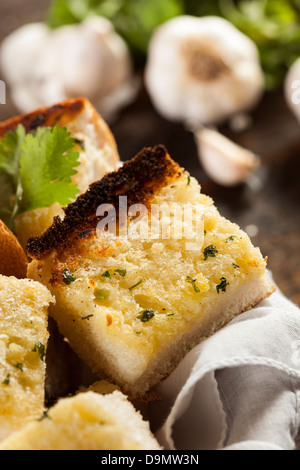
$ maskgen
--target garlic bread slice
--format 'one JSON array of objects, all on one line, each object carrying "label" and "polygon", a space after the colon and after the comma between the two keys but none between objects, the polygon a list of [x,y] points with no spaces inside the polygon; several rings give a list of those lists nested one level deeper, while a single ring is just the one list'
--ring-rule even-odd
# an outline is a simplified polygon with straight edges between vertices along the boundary
[{"label": "garlic bread slice", "polygon": [[[173,371],[180,361],[189,350],[240,314],[271,294],[275,290],[266,274],[266,262],[259,249],[253,246],[248,236],[236,225],[221,217],[210,198],[202,194],[198,183],[172,160],[163,146],[146,149],[116,172],[110,174],[91,186],[87,192],[66,208],[64,220],[56,218],[52,227],[39,237],[29,240],[27,248],[32,260],[28,272],[30,277],[45,284],[55,296],[57,303],[51,310],[62,334],[66,336],[75,351],[100,376],[104,374],[129,394],[134,396],[141,395]],[[106,218],[109,226],[115,212],[119,230],[114,234],[101,225]],[[159,233],[146,231],[159,223],[167,225]],[[199,215],[187,223],[185,214]],[[122,206],[126,200],[127,215],[125,219]],[[168,209],[177,216],[167,218]],[[133,224],[135,230],[129,232]]]}]

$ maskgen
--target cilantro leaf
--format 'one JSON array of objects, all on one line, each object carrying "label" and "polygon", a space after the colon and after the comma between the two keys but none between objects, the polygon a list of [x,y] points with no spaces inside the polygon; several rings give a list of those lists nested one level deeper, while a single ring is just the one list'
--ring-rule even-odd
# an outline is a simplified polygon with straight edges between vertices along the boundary
[{"label": "cilantro leaf", "polygon": [[7,226],[11,226],[12,219],[15,213],[18,209],[18,202],[21,192],[21,184],[20,180],[19,169],[21,154],[21,146],[25,136],[25,130],[23,126],[18,126],[15,132],[8,132],[5,137],[6,138],[0,140],[0,218]]},{"label": "cilantro leaf", "polygon": [[33,210],[37,208],[48,207],[55,202],[65,205],[75,198],[78,193],[77,185],[71,184],[71,176],[77,173],[74,167],[78,166],[78,158],[79,154],[73,150],[74,141],[66,129],[56,126],[52,129],[46,128],[38,128],[36,135],[27,134],[22,146],[22,153],[20,165],[20,174],[22,183],[23,193],[21,205],[21,212]]},{"label": "cilantro leaf", "polygon": [[8,132],[4,138],[0,140],[0,219],[13,230],[15,217],[20,213],[51,206],[55,202],[65,205],[75,198],[78,193],[77,186],[71,183],[71,177],[77,173],[75,169],[79,164],[79,153],[73,150],[75,142],[71,137],[67,129],[56,126],[52,128],[40,128],[35,132],[27,135],[23,126],[19,125],[15,132]]}]

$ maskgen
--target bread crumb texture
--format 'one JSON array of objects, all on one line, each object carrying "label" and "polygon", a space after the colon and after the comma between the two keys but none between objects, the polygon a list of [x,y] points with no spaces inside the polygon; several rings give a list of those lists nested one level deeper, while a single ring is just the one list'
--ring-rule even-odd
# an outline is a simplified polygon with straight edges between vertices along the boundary
[{"label": "bread crumb texture", "polygon": [[48,337],[47,327],[48,321],[48,305],[54,300],[46,287],[30,280],[21,280],[11,277],[0,276],[0,440],[4,439],[7,435],[33,419],[39,418],[44,410],[45,355]]},{"label": "bread crumb texture", "polygon": [[133,407],[122,393],[117,391],[105,396],[89,391],[73,397],[61,399],[58,403],[45,414],[43,419],[29,424],[20,431],[11,435],[7,440],[0,444],[0,450],[160,450],[160,446],[151,434],[149,425]]}]

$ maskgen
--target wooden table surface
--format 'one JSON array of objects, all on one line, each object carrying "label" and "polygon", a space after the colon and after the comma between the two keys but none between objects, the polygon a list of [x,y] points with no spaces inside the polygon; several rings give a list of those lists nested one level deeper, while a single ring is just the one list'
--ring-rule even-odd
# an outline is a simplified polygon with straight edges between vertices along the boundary
[{"label": "wooden table surface", "polygon": [[[245,229],[248,225],[256,225],[259,229],[252,241],[260,247],[264,255],[269,257],[269,267],[273,274],[275,280],[283,292],[300,306],[300,126],[287,108],[281,91],[265,95],[262,101],[253,114],[253,126],[248,130],[235,135],[227,126],[222,130],[237,142],[253,150],[262,157],[262,167],[258,174],[262,186],[255,191],[246,185],[228,189],[216,185],[207,178],[199,162],[193,135],[185,130],[183,126],[165,121],[154,110],[145,90],[141,89],[138,99],[122,113],[118,120],[111,127],[119,147],[121,158],[125,160],[131,158],[143,147],[162,143],[167,147],[171,155],[194,176],[200,181],[203,191],[213,197],[222,214]],[[0,40],[16,28],[26,22],[43,20],[51,0],[0,0]],[[17,114],[8,96],[7,105],[0,105],[0,121]]]}]

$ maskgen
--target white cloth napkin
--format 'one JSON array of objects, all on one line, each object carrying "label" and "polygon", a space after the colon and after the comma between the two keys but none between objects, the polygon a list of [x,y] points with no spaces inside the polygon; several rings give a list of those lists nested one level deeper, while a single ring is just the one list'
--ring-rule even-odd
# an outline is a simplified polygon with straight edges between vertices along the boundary
[{"label": "white cloth napkin", "polygon": [[296,448],[296,441],[300,424],[300,310],[278,291],[268,299],[262,302],[255,308],[239,316],[227,326],[191,351],[185,358],[170,377],[159,386],[158,390],[162,398],[161,402],[151,405],[150,414],[157,429],[156,436],[165,449],[170,450],[292,450]]}]

